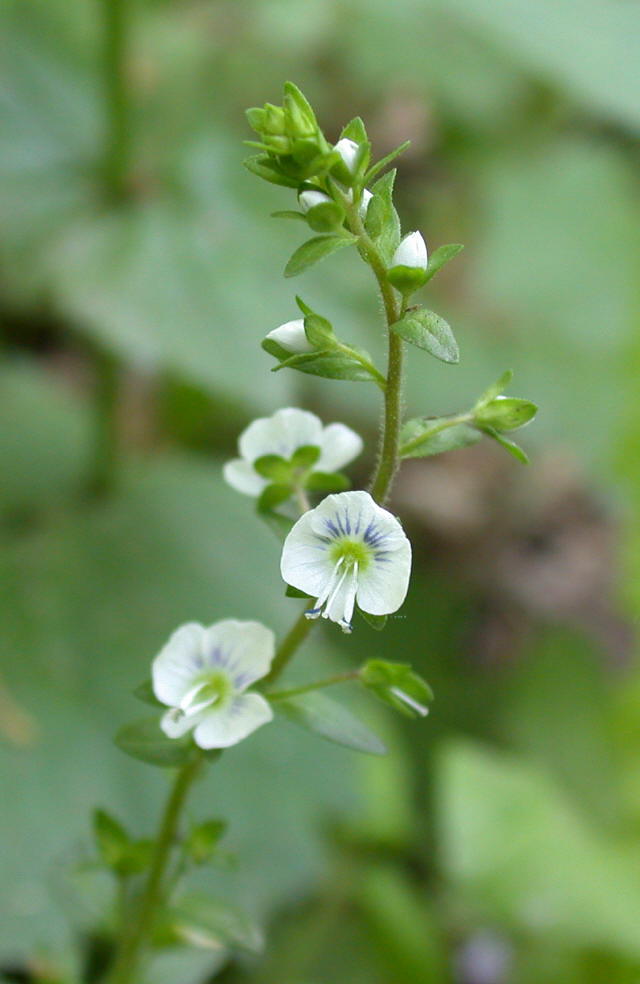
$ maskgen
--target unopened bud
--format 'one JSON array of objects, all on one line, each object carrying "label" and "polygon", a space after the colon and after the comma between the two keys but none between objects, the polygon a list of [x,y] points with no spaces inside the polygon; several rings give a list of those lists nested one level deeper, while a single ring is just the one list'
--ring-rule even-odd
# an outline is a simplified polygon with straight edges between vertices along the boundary
[{"label": "unopened bud", "polygon": [[306,336],[304,324],[304,319],[297,319],[285,323],[274,329],[266,335],[266,339],[271,339],[284,349],[292,354],[300,354],[313,351],[312,347],[309,342]]}]

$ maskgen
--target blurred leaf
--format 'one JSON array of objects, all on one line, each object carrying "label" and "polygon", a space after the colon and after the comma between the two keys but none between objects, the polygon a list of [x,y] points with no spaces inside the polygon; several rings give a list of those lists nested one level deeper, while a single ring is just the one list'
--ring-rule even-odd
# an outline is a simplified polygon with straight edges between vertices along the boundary
[{"label": "blurred leaf", "polygon": [[512,456],[521,463],[526,465],[529,464],[529,459],[526,453],[513,441],[507,438],[492,427],[487,426],[483,426],[482,431],[498,443]]},{"label": "blurred leaf", "polygon": [[507,926],[533,934],[554,933],[573,946],[601,946],[636,960],[640,957],[640,940],[636,931],[640,914],[640,889],[632,853],[590,826],[545,775],[524,762],[473,745],[450,742],[441,754],[437,788],[439,824],[443,862],[448,877],[484,919],[499,920]]},{"label": "blurred leaf", "polygon": [[520,428],[532,420],[537,413],[538,407],[530,401],[517,398],[503,397],[498,397],[488,403],[484,403],[476,412],[475,419],[480,424],[492,427],[499,431],[508,431]]},{"label": "blurred leaf", "polygon": [[210,897],[190,896],[184,898],[167,912],[164,918],[166,922],[166,929],[174,935],[176,939],[196,947],[216,950],[222,947],[238,948],[253,953],[260,953],[263,947],[263,938],[261,930],[240,910],[226,902],[216,900]]},{"label": "blurred leaf", "polygon": [[110,815],[103,809],[95,809],[93,815],[93,828],[94,836],[102,861],[109,867],[116,868],[126,852],[129,842],[129,838],[125,830],[118,820]]},{"label": "blurred leaf", "polygon": [[450,425],[449,418],[416,418],[404,424],[401,433],[401,454],[402,458],[426,457],[475,444],[482,438],[482,434],[477,428],[465,423]]},{"label": "blurred leaf", "polygon": [[326,493],[331,492],[342,492],[350,489],[352,484],[349,478],[341,473],[312,472],[305,481],[305,486],[309,491]]},{"label": "blurred leaf", "polygon": [[328,350],[291,356],[282,362],[274,369],[292,368],[307,374],[320,376],[331,379],[368,382],[374,381],[375,378],[371,372],[356,359],[349,355],[342,352]]},{"label": "blurred leaf", "polygon": [[276,709],[280,711],[293,722],[331,741],[362,752],[375,755],[386,755],[386,749],[382,742],[345,708],[322,694],[313,692],[285,699],[277,702]]},{"label": "blurred leaf", "polygon": [[152,718],[146,718],[131,724],[126,725],[118,731],[115,741],[119,749],[132,757],[153,765],[165,767],[172,767],[184,764],[194,753],[192,738],[188,735],[175,739],[168,738],[161,730],[159,715]]},{"label": "blurred leaf", "polygon": [[167,708],[158,699],[155,695],[151,679],[145,681],[134,689],[133,694],[137,699],[146,704],[158,708]]},{"label": "blurred leaf", "polygon": [[420,309],[408,313],[399,321],[391,325],[391,329],[403,339],[427,351],[436,358],[447,363],[457,363],[459,359],[459,350],[451,328],[445,320],[433,312],[425,309]]},{"label": "blurred leaf", "polygon": [[362,684],[377,697],[408,717],[425,716],[428,711],[426,704],[433,700],[433,692],[429,686],[412,668],[409,664],[393,662],[377,659],[370,659],[359,669],[359,678]]},{"label": "blurred leaf", "polygon": [[203,864],[210,860],[214,853],[220,840],[223,836],[228,826],[227,821],[214,819],[202,822],[192,827],[184,843],[185,850],[189,858],[196,864]]}]

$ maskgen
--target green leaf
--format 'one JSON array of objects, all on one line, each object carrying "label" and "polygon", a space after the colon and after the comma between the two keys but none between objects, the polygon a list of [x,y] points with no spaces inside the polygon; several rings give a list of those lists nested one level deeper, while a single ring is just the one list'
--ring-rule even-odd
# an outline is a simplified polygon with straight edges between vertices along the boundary
[{"label": "green leaf", "polygon": [[166,912],[162,921],[161,930],[169,931],[176,940],[198,947],[215,950],[224,947],[244,950],[256,954],[260,953],[263,947],[263,936],[260,930],[244,912],[226,902],[194,895],[183,898],[178,905],[172,907]]},{"label": "green leaf", "polygon": [[297,189],[299,185],[299,181],[284,174],[279,170],[272,159],[265,154],[260,154],[251,156],[243,161],[245,168],[255,175],[267,181],[276,185]]},{"label": "green leaf", "polygon": [[307,469],[312,467],[318,460],[321,454],[321,449],[315,445],[305,445],[296,449],[291,458],[291,465],[297,469]]},{"label": "green leaf", "polygon": [[338,342],[330,322],[326,319],[314,313],[305,316],[304,322],[305,334],[310,344],[316,349],[329,349],[334,347]]},{"label": "green leaf", "polygon": [[414,672],[409,664],[391,662],[377,659],[366,661],[359,671],[359,678],[362,684],[382,701],[409,717],[421,717],[427,714],[426,704],[433,700],[433,693],[424,679]]},{"label": "green leaf", "polygon": [[462,244],[447,244],[437,248],[429,258],[426,273],[425,283],[429,281],[440,269],[457,255],[465,248]]},{"label": "green leaf", "polygon": [[336,202],[322,202],[309,209],[306,213],[305,217],[308,224],[313,231],[320,233],[325,233],[336,232],[342,227],[345,218],[345,214],[344,210],[340,204]]},{"label": "green leaf", "polygon": [[410,146],[411,141],[407,140],[400,145],[372,166],[365,175],[364,182],[366,184],[370,182],[373,178],[391,163]]},{"label": "green leaf", "polygon": [[368,138],[364,122],[360,117],[354,117],[343,129],[340,135],[340,139],[345,138],[350,139],[359,144],[366,143],[368,142]]},{"label": "green leaf", "polygon": [[158,715],[126,725],[117,732],[115,740],[116,745],[124,752],[132,757],[150,764],[165,767],[178,766],[184,764],[193,753],[193,744],[190,736],[186,735],[177,739],[169,739],[161,730]]},{"label": "green leaf", "polygon": [[479,430],[467,423],[450,424],[450,418],[442,418],[416,418],[409,421],[402,427],[400,453],[403,458],[426,457],[472,445],[481,440],[482,435]]},{"label": "green leaf", "polygon": [[478,424],[493,427],[499,432],[518,429],[531,421],[536,414],[538,409],[537,405],[530,401],[511,397],[498,396],[493,400],[482,405],[476,412],[475,418]]},{"label": "green leaf", "polygon": [[494,429],[488,426],[481,427],[483,433],[490,437],[502,446],[506,451],[523,464],[529,464],[529,459],[523,449],[513,441],[507,438]]},{"label": "green leaf", "polygon": [[117,819],[100,808],[93,811],[93,829],[94,839],[101,859],[106,866],[116,869],[126,853],[129,843],[129,838],[124,828]]},{"label": "green leaf", "polygon": [[151,680],[147,679],[133,690],[133,696],[141,702],[154,707],[163,707],[162,703],[157,698],[154,693]]},{"label": "green leaf", "polygon": [[298,220],[306,223],[307,220],[305,214],[301,212],[293,210],[280,210],[271,213],[269,217],[276,218],[281,218],[285,219]]},{"label": "green leaf", "polygon": [[380,616],[365,612],[358,608],[358,610],[363,619],[370,625],[370,627],[377,631],[382,631],[385,627],[389,617],[385,615]]},{"label": "green leaf", "polygon": [[261,342],[262,349],[279,360],[282,361],[290,357],[291,352],[279,344],[274,339],[264,338]]},{"label": "green leaf", "polygon": [[320,351],[312,353],[304,353],[292,356],[282,362],[271,371],[277,371],[284,368],[291,368],[309,374],[321,376],[325,378],[366,382],[375,381],[374,375],[357,360],[341,352],[329,351]]},{"label": "green leaf", "polygon": [[276,484],[286,484],[290,482],[292,471],[291,463],[282,457],[274,454],[268,454],[260,457],[253,462],[253,467],[260,475]]},{"label": "green leaf", "polygon": [[328,740],[365,753],[376,755],[386,754],[386,748],[377,737],[346,709],[323,694],[317,693],[308,693],[285,699],[276,703],[274,707],[294,723]]},{"label": "green leaf", "polygon": [[327,473],[326,472],[313,472],[305,479],[305,488],[312,492],[340,492],[349,490],[352,484],[349,478],[341,473]]},{"label": "green leaf", "polygon": [[495,383],[488,387],[480,396],[474,408],[476,410],[492,401],[502,394],[513,378],[513,371],[509,369],[504,372]]},{"label": "green leaf", "polygon": [[373,197],[369,203],[365,223],[365,227],[376,243],[386,263],[390,262],[401,238],[401,229],[400,220],[393,203],[393,190],[396,173],[394,169],[385,175],[374,184],[371,189]]},{"label": "green leaf", "polygon": [[267,486],[262,492],[257,501],[256,506],[259,513],[266,513],[270,512],[289,499],[292,493],[292,489],[290,484],[280,484],[274,483]]},{"label": "green leaf", "polygon": [[228,826],[226,820],[212,819],[196,825],[191,829],[184,843],[185,850],[189,858],[198,865],[206,863],[211,859],[220,840],[223,836]]},{"label": "green leaf", "polygon": [[428,352],[435,357],[444,362],[454,364],[459,361],[459,349],[452,331],[447,322],[437,314],[423,308],[407,314],[404,318],[392,325],[391,329],[405,340]]},{"label": "green leaf", "polygon": [[357,238],[349,234],[318,236],[307,241],[296,250],[289,260],[285,268],[284,277],[290,278],[298,275],[319,261],[337,251],[356,242]]}]

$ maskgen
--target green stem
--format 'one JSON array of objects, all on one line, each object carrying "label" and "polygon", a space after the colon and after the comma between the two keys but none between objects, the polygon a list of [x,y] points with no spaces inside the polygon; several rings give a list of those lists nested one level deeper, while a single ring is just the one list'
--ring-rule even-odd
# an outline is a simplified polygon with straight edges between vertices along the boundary
[{"label": "green stem", "polygon": [[120,946],[110,979],[110,984],[136,984],[139,978],[138,965],[152,927],[157,910],[163,899],[163,881],[176,835],[179,820],[189,789],[199,770],[203,760],[199,755],[191,759],[178,771],[162,817],[155,844],[153,857],[147,880],[138,904],[137,912],[129,925],[124,927]]},{"label": "green stem", "polygon": [[117,360],[112,354],[104,350],[96,348],[93,353],[94,381],[94,431],[92,451],[92,460],[89,466],[88,490],[91,495],[100,496],[108,494],[114,488],[118,457],[118,425],[117,414],[120,385],[120,372]]},{"label": "green stem", "polygon": [[126,197],[131,145],[130,113],[126,73],[126,66],[130,0],[101,0],[104,13],[104,47],[103,51],[104,71],[105,123],[106,129],[103,165],[104,169],[104,182],[108,196],[115,200],[121,200]]},{"label": "green stem", "polygon": [[268,688],[279,677],[311,630],[314,624],[313,620],[306,618],[307,603],[304,610],[299,616],[277,649],[269,674],[262,680],[262,688]]},{"label": "green stem", "polygon": [[285,690],[272,692],[268,694],[270,702],[283,700],[317,690],[338,684],[355,680],[359,675],[359,671],[348,671],[334,675],[312,683]]}]

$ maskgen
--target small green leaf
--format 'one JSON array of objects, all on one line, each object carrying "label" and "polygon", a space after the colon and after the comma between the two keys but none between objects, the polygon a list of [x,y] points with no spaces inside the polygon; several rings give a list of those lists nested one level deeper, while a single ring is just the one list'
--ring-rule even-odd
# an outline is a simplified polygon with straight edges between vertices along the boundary
[{"label": "small green leaf", "polygon": [[364,182],[365,184],[369,183],[372,179],[391,163],[410,146],[411,141],[407,140],[400,145],[372,166],[365,175]]},{"label": "small green leaf", "polygon": [[321,376],[327,378],[341,380],[360,381],[364,382],[375,381],[373,374],[354,358],[340,352],[324,351],[294,355],[280,363],[273,371],[288,368],[296,369],[304,373]]},{"label": "small green leaf", "polygon": [[94,838],[101,860],[106,866],[116,869],[126,853],[130,842],[127,833],[119,821],[102,809],[96,809],[93,813],[93,828]]},{"label": "small green leaf", "polygon": [[291,352],[279,344],[274,339],[264,338],[261,343],[261,347],[269,354],[282,361],[290,357]]},{"label": "small green leaf", "polygon": [[291,585],[286,585],[285,596],[294,598],[307,599],[311,597],[311,596],[300,590]]},{"label": "small green leaf", "polygon": [[290,484],[278,484],[274,483],[267,486],[262,492],[257,501],[257,509],[259,513],[267,513],[272,511],[284,502],[289,499],[292,493],[292,489]]},{"label": "small green leaf", "polygon": [[409,421],[402,427],[400,453],[403,458],[426,457],[472,445],[481,440],[482,434],[478,429],[466,423],[451,423],[451,418],[416,418]]},{"label": "small green leaf", "polygon": [[305,316],[304,322],[305,334],[310,344],[316,349],[330,349],[338,344],[332,325],[328,320],[314,313]]},{"label": "small green leaf", "polygon": [[273,454],[268,454],[260,457],[253,462],[253,467],[258,473],[258,474],[276,484],[286,484],[290,482],[292,471],[290,462],[280,456]]},{"label": "small green leaf", "polygon": [[165,767],[178,766],[184,764],[193,752],[193,746],[190,736],[186,735],[181,738],[173,739],[168,738],[161,730],[158,715],[151,718],[146,718],[123,727],[116,734],[115,743],[124,752],[132,757],[150,764]]},{"label": "small green leaf", "polygon": [[272,159],[264,153],[247,158],[243,163],[246,168],[253,174],[271,183],[282,186],[297,189],[299,185],[299,181],[282,173]]},{"label": "small green leaf", "polygon": [[506,451],[523,464],[529,464],[529,459],[523,449],[513,441],[501,434],[493,428],[487,426],[482,428],[483,433],[499,443]]},{"label": "small green leaf", "polygon": [[373,615],[358,609],[359,612],[362,617],[370,626],[372,628],[377,631],[382,631],[385,627],[388,620],[388,615]]},{"label": "small green leaf", "polygon": [[435,357],[444,362],[451,364],[459,362],[459,349],[452,331],[447,322],[438,315],[423,308],[409,313],[402,319],[391,326],[392,330],[405,340],[428,352]]},{"label": "small green leaf", "polygon": [[457,255],[465,248],[462,244],[449,244],[438,247],[429,258],[427,267],[425,283],[429,281],[440,269]]},{"label": "small green leaf", "polygon": [[280,210],[272,213],[270,217],[295,220],[299,220],[306,223],[307,220],[305,214],[301,212],[293,210]]},{"label": "small green leaf", "polygon": [[354,117],[343,129],[340,135],[340,139],[347,138],[359,144],[368,142],[368,138],[363,120],[359,117]]},{"label": "small green leaf", "polygon": [[484,391],[479,398],[474,408],[476,410],[497,398],[507,388],[513,377],[513,370],[506,370],[499,378],[498,380]]},{"label": "small green leaf", "polygon": [[152,685],[151,680],[147,680],[134,689],[133,694],[135,698],[148,705],[156,707],[163,707],[162,703],[156,698]]},{"label": "small green leaf", "polygon": [[433,699],[433,694],[428,684],[407,664],[374,659],[366,662],[359,671],[359,678],[362,684],[381,700],[407,716],[412,717],[425,716],[428,711],[426,704]]},{"label": "small green leaf", "polygon": [[313,732],[328,740],[365,753],[377,755],[386,754],[386,749],[382,742],[347,710],[323,694],[311,692],[279,701],[274,706],[290,720],[304,728]]},{"label": "small green leaf", "polygon": [[298,275],[311,266],[335,252],[356,242],[356,237],[349,234],[318,236],[303,243],[293,254],[285,267],[284,276],[288,278]]},{"label": "small green leaf", "polygon": [[345,217],[344,209],[336,202],[321,202],[308,210],[305,216],[307,223],[313,231],[320,233],[328,233],[336,231],[343,225]]},{"label": "small green leaf", "polygon": [[386,264],[390,262],[401,238],[401,227],[399,217],[393,203],[393,190],[396,172],[392,170],[385,175],[372,186],[371,191],[373,196],[368,206],[365,227],[376,243]]},{"label": "small green leaf", "polygon": [[315,445],[305,445],[296,449],[291,458],[291,465],[297,469],[307,469],[312,467],[318,460],[321,454],[321,449]]},{"label": "small green leaf", "polygon": [[498,396],[493,400],[480,406],[476,412],[475,419],[479,426],[489,426],[500,432],[518,429],[531,421],[537,412],[538,408],[533,402],[523,399],[502,396]]},{"label": "small green leaf", "polygon": [[320,492],[325,493],[346,491],[350,489],[352,484],[348,477],[341,473],[327,473],[318,471],[310,474],[305,481],[305,488],[312,492]]},{"label": "small green leaf", "polygon": [[175,940],[201,948],[217,950],[223,947],[237,948],[256,954],[263,949],[263,935],[257,926],[238,908],[222,901],[193,895],[185,897],[176,905],[167,910],[163,917],[161,929]]},{"label": "small green leaf", "polygon": [[184,848],[189,858],[196,864],[200,865],[209,861],[212,857],[220,840],[227,829],[227,822],[223,820],[213,819],[200,823],[192,828],[184,842]]}]

